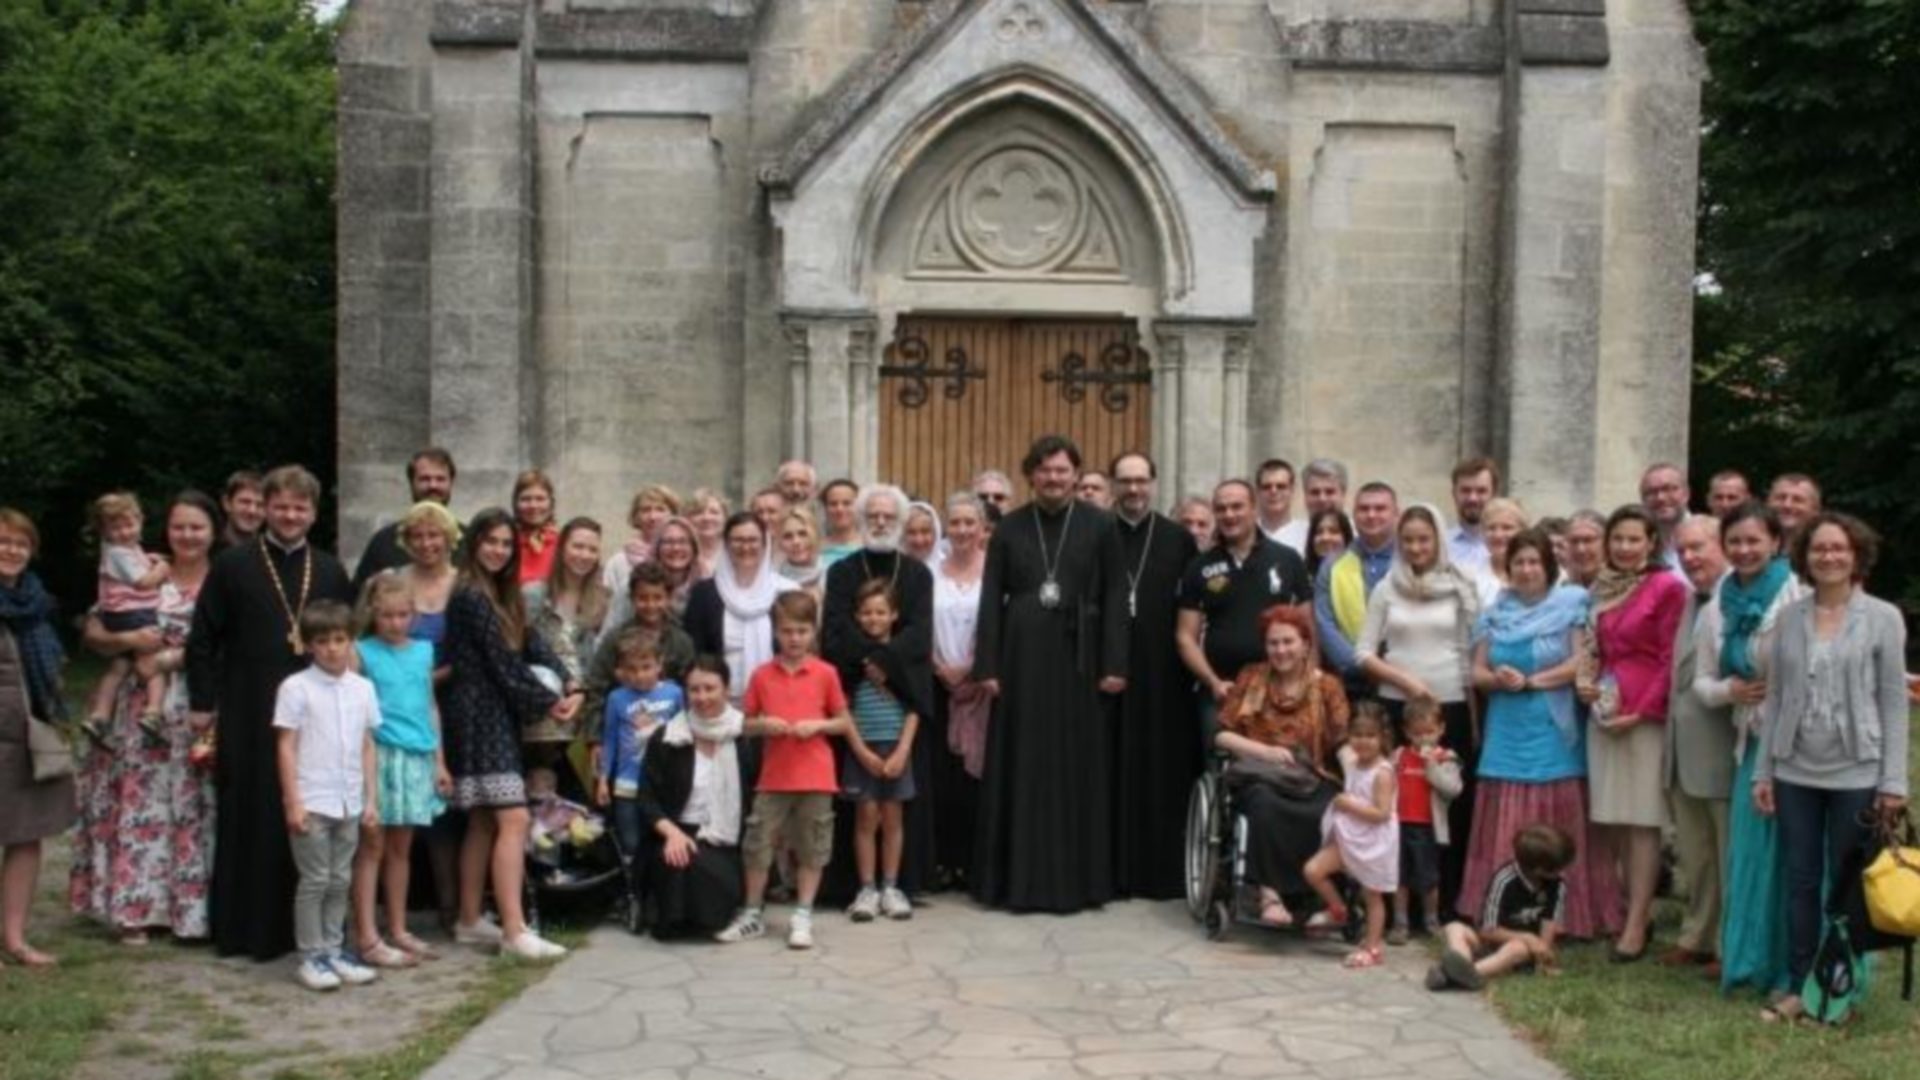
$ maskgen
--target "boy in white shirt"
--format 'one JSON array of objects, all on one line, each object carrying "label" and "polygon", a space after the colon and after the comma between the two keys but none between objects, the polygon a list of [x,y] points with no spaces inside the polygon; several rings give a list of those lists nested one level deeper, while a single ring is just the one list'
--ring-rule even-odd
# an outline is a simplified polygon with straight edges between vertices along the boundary
[{"label": "boy in white shirt", "polygon": [[303,958],[295,979],[316,992],[375,980],[378,973],[342,952],[352,869],[360,828],[379,826],[373,729],[381,722],[374,684],[348,668],[353,649],[351,609],[337,601],[316,601],[301,614],[298,628],[314,662],[279,685],[273,724],[277,731],[277,765],[293,859],[299,876],[294,905],[295,943]]}]

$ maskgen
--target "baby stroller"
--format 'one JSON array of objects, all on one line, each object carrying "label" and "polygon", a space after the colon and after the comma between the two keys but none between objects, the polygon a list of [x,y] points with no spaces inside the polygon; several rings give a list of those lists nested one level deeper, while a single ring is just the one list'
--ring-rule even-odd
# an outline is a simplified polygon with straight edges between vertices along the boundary
[{"label": "baby stroller", "polygon": [[[1296,918],[1292,927],[1278,927],[1259,921],[1260,889],[1247,876],[1249,832],[1247,817],[1235,811],[1233,789],[1226,776],[1230,755],[1220,754],[1211,759],[1208,769],[1195,781],[1189,801],[1185,842],[1186,898],[1190,915],[1203,926],[1209,940],[1221,940],[1235,924],[1247,924],[1278,932],[1291,931],[1304,934],[1308,918],[1323,906],[1311,891],[1280,897]],[[1356,887],[1343,878],[1339,888],[1348,905],[1349,917],[1338,933],[1349,943],[1358,942],[1364,929],[1364,913]]]},{"label": "baby stroller", "polygon": [[638,894],[630,868],[604,819],[580,804],[551,795],[536,798],[532,810],[533,822],[527,846],[523,903],[528,926],[541,933],[543,920],[550,917],[563,922],[589,925],[603,919],[616,898],[624,898],[632,920],[638,918]]}]

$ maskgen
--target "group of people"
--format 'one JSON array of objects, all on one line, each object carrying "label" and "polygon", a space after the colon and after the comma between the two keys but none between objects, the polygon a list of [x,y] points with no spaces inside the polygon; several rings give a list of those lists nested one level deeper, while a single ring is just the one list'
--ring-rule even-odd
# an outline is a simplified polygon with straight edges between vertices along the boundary
[{"label": "group of people", "polygon": [[320,488],[300,467],[235,476],[219,501],[187,491],[165,508],[161,555],[144,550],[139,502],[116,492],[94,506],[101,586],[81,639],[113,666],[78,719],[79,775],[35,782],[18,732],[31,716],[63,722],[52,602],[27,566],[40,540],[24,515],[0,512],[0,794],[6,953],[30,965],[51,961],[24,937],[40,841],[79,819],[70,899],[135,945],[159,930],[265,960],[299,948],[308,985],[335,986],[432,956],[405,921],[416,831],[452,938],[541,960],[564,952],[528,927],[520,902],[532,804],[552,796],[552,775],[604,810],[643,884],[654,932],[738,941],[767,931],[766,898],[789,892],[788,945],[811,946],[815,903],[845,903],[852,921],[912,917],[914,895],[954,888],[1003,910],[1060,912],[1184,892],[1186,802],[1195,780],[1219,754],[1248,823],[1253,918],[1277,926],[1343,923],[1353,884],[1367,915],[1352,967],[1379,965],[1385,945],[1450,924],[1436,989],[1554,960],[1555,937],[1608,938],[1621,963],[1647,954],[1665,830],[1673,828],[1688,915],[1668,962],[1708,966],[1722,982],[1769,992],[1769,1018],[1792,1018],[1818,936],[1824,876],[1907,796],[1904,619],[1862,590],[1880,541],[1856,518],[1824,511],[1810,477],[1781,476],[1762,502],[1734,472],[1714,476],[1700,515],[1679,466],[1647,468],[1637,504],[1539,519],[1501,492],[1499,468],[1481,457],[1452,471],[1452,518],[1375,480],[1351,492],[1342,463],[1269,461],[1161,514],[1153,460],[1140,452],[1088,469],[1070,439],[1045,436],[1022,462],[1028,502],[995,470],[934,506],[886,484],[821,483],[806,462],[790,462],[737,513],[719,491],[641,487],[620,538],[585,516],[562,521],[554,483],[535,469],[517,478],[508,506],[455,518],[453,457],[423,449],[406,466],[413,505],[372,537],[352,573],[309,541]]}]

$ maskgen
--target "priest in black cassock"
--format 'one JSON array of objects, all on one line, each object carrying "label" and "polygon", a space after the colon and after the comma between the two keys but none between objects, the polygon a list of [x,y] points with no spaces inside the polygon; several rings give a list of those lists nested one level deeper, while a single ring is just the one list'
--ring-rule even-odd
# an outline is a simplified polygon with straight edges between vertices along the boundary
[{"label": "priest in black cassock", "polygon": [[297,630],[300,613],[314,600],[352,601],[349,578],[335,558],[308,543],[321,488],[316,478],[302,467],[288,466],[271,471],[264,480],[266,523],[253,539],[225,550],[212,564],[197,601],[185,656],[192,722],[197,730],[216,723],[217,745],[214,774],[217,797],[215,861],[210,891],[211,933],[218,953],[271,961],[293,949],[292,904],[295,878],[276,763],[273,715],[279,683],[308,664]]},{"label": "priest in black cassock", "polygon": [[1072,498],[1081,458],[1078,448],[1063,436],[1045,436],[1036,441],[1023,462],[1034,500],[1005,516],[992,532],[982,584],[974,676],[996,696],[986,750],[971,887],[976,900],[1015,911],[1071,912],[1100,905],[1115,897],[1113,873],[1112,735],[1105,695],[1126,690],[1128,665],[1127,588],[1113,515]]},{"label": "priest in black cassock", "polygon": [[1180,661],[1175,640],[1176,596],[1182,575],[1199,552],[1190,532],[1154,510],[1156,467],[1149,456],[1138,452],[1119,455],[1110,469],[1127,596],[1130,668],[1127,688],[1114,704],[1114,870],[1116,895],[1149,899],[1172,899],[1184,896],[1184,847],[1187,801],[1202,764],[1192,696],[1192,677]]},{"label": "priest in black cassock", "polygon": [[[821,646],[822,657],[836,668],[849,701],[862,680],[876,673],[905,709],[919,716],[920,727],[910,752],[917,794],[905,805],[904,844],[899,887],[911,896],[931,887],[935,852],[934,825],[938,797],[933,782],[936,742],[928,736],[932,702],[933,580],[929,567],[900,551],[908,499],[898,487],[882,484],[866,486],[856,497],[855,514],[863,542],[862,549],[839,560],[827,571],[824,591]],[[868,640],[856,623],[855,597],[861,585],[875,577],[890,581],[899,615],[890,640],[883,644]],[[851,839],[853,814],[844,810],[836,815],[836,856],[821,890],[824,902],[851,901],[855,892]]]}]

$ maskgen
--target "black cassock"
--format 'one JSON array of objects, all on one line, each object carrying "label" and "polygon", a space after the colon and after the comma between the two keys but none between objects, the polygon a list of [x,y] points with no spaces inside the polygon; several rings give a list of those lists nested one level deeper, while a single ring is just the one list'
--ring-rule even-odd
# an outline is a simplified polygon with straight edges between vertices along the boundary
[{"label": "black cassock", "polygon": [[1112,515],[1077,501],[1054,513],[1030,503],[1009,514],[996,527],[989,545],[982,587],[974,677],[1001,682],[987,741],[971,888],[976,900],[1017,911],[1073,912],[1113,899],[1112,744],[1108,710],[1096,686],[1101,677],[1127,675],[1126,579],[1122,570],[1119,538]]},{"label": "black cassock", "polygon": [[312,567],[306,600],[352,600],[349,578],[334,557],[309,546],[290,553],[258,538],[229,549],[216,558],[198,595],[187,650],[187,674],[192,709],[216,712],[217,750],[214,774],[217,797],[215,859],[209,899],[212,939],[219,954],[270,960],[293,950],[292,903],[295,879],[277,770],[273,713],[279,684],[309,662],[293,653],[288,637],[292,626],[266,565],[271,557],[286,599],[297,612],[302,606],[302,584],[309,558]]},{"label": "black cassock", "polygon": [[[822,656],[838,670],[849,703],[864,676],[864,662],[871,657],[882,668],[891,691],[919,720],[911,757],[916,789],[915,798],[906,803],[903,822],[904,840],[899,886],[911,895],[932,887],[935,846],[934,822],[939,800],[933,781],[936,741],[931,737],[933,609],[933,578],[927,566],[903,554],[862,551],[841,558],[827,571],[822,612]],[[874,643],[857,627],[855,597],[860,587],[873,577],[891,580],[899,615],[891,639],[885,644]],[[821,903],[851,902],[858,886],[852,850],[853,814],[849,805],[836,815],[835,853],[822,885]],[[843,740],[835,748],[842,757],[847,751]]]},{"label": "black cassock", "polygon": [[1202,765],[1190,673],[1179,659],[1175,642],[1176,594],[1181,577],[1198,552],[1190,533],[1163,515],[1150,514],[1137,525],[1116,519],[1121,539],[1121,568],[1128,594],[1130,660],[1127,690],[1112,705],[1114,712],[1114,857],[1116,895],[1169,900],[1184,895],[1184,841],[1186,809],[1191,787]]}]

